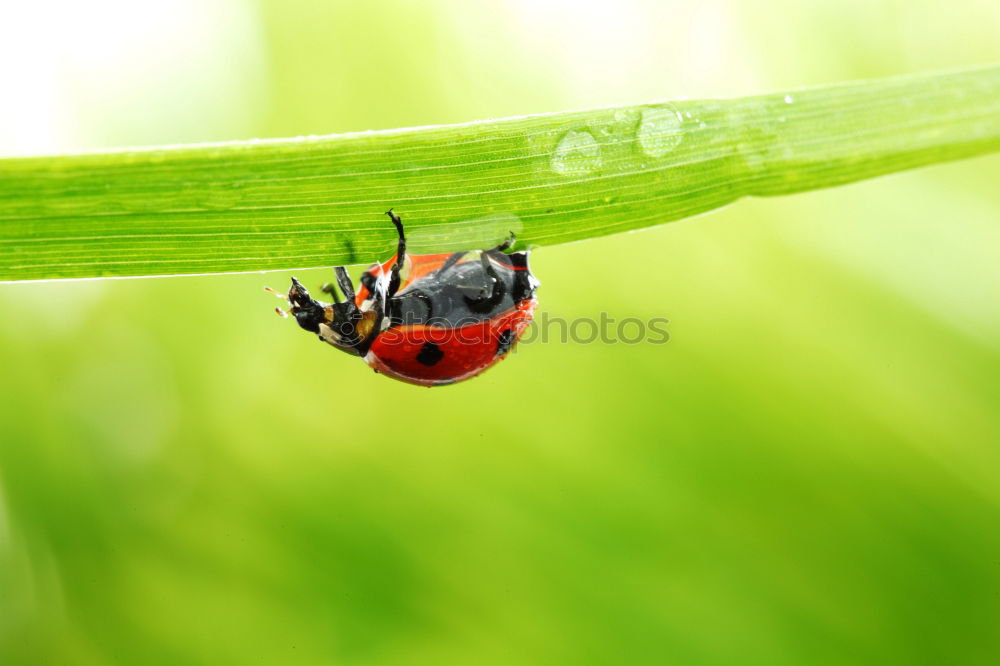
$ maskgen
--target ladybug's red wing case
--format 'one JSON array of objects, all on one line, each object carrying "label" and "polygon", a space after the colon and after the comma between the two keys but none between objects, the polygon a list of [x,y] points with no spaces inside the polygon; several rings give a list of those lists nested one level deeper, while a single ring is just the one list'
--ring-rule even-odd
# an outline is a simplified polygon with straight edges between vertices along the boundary
[{"label": "ladybug's red wing case", "polygon": [[390,328],[378,336],[364,359],[376,371],[405,382],[425,386],[450,384],[476,376],[506,356],[531,322],[537,302],[532,298],[519,303],[514,309],[492,319],[470,324],[459,328],[447,328],[435,326],[419,326]]},{"label": "ladybug's red wing case", "polygon": [[[404,261],[404,267],[399,291],[405,290],[414,280],[435,273],[454,253],[443,253],[428,255],[406,255]],[[377,279],[387,277],[396,261],[396,254],[392,258],[380,264],[375,264],[363,273],[356,297],[356,303],[360,306],[371,294],[371,287]]]}]

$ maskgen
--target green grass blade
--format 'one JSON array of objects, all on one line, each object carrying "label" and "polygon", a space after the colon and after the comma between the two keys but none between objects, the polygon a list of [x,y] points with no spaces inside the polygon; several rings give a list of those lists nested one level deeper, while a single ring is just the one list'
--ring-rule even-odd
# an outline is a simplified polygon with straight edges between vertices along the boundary
[{"label": "green grass blade", "polygon": [[820,188],[1000,149],[1000,66],[973,70],[892,78],[729,100],[685,101],[497,120],[469,124],[283,140],[120,151],[96,154],[0,160],[0,280],[185,274],[313,267],[374,261],[392,250],[393,229],[382,213],[393,206],[408,224],[413,252],[442,251],[491,245],[515,230],[520,246],[555,244],[650,226],[708,211],[747,196],[770,196]]}]

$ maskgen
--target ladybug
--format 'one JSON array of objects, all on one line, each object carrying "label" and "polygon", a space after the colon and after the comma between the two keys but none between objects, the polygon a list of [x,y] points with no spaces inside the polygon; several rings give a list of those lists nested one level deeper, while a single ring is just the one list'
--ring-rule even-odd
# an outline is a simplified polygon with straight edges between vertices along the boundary
[{"label": "ladybug", "polygon": [[314,299],[294,276],[286,298],[292,307],[281,315],[292,314],[299,326],[336,348],[361,358],[378,373],[412,384],[430,386],[452,384],[478,375],[506,356],[532,320],[537,303],[534,295],[539,284],[528,268],[528,251],[506,253],[516,240],[513,232],[507,241],[491,249],[427,255],[406,255],[406,236],[401,219],[390,210],[386,212],[398,232],[397,254],[384,263],[373,265],[362,274],[357,292],[345,267],[335,267],[336,283],[344,297],[341,301],[333,284],[324,285],[321,290],[332,298],[332,305]]}]

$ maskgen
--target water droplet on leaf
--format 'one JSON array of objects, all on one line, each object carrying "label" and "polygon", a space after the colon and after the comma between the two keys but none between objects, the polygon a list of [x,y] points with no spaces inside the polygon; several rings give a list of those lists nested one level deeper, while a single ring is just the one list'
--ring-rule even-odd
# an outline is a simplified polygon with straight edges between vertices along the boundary
[{"label": "water droplet on leaf", "polygon": [[590,132],[574,130],[566,133],[559,142],[551,159],[551,168],[558,173],[566,175],[585,175],[600,168],[602,162],[600,145]]},{"label": "water droplet on leaf", "polygon": [[683,140],[683,132],[682,127],[683,119],[679,112],[671,104],[658,107],[645,109],[642,113],[637,135],[639,145],[646,154],[653,157],[662,157],[675,148]]}]

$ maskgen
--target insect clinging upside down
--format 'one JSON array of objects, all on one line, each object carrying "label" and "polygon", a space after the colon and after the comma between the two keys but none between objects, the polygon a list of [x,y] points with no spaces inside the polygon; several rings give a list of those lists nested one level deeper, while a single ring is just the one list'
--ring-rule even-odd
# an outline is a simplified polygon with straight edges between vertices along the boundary
[{"label": "insect clinging upside down", "polygon": [[288,311],[300,326],[338,349],[361,357],[376,371],[408,383],[427,386],[448,384],[474,377],[504,358],[530,323],[537,303],[534,293],[539,284],[530,271],[527,251],[505,253],[513,245],[514,235],[493,249],[426,255],[407,255],[403,223],[391,210],[387,212],[399,235],[396,255],[384,263],[375,264],[362,274],[357,292],[345,267],[335,267],[336,282],[345,300],[338,299],[337,290],[331,283],[321,288],[335,302],[328,304],[314,299],[295,277],[286,297],[291,306]]}]

